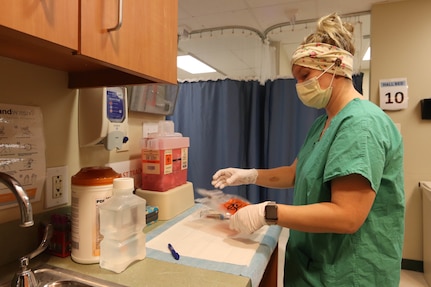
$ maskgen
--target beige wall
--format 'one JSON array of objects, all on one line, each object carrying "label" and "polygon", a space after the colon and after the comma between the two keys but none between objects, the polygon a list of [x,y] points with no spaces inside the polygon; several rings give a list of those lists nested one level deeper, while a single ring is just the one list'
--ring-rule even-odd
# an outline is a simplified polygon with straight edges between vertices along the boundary
[{"label": "beige wall", "polygon": [[[21,62],[11,59],[0,57],[0,103],[38,106],[42,108],[46,146],[46,167],[52,167],[68,165],[70,177],[77,173],[81,167],[101,165],[111,162],[116,162],[140,157],[140,149],[139,145],[142,132],[142,122],[156,122],[165,118],[161,116],[133,112],[129,112],[129,151],[125,152],[108,151],[102,147],[79,148],[78,142],[77,115],[77,90],[67,88],[67,73]],[[0,211],[0,224],[19,218],[19,208],[9,208]],[[44,212],[44,194],[41,200],[32,204],[34,213]]]},{"label": "beige wall", "polygon": [[421,193],[417,183],[422,180],[431,180],[431,120],[421,120],[420,111],[420,99],[431,97],[430,87],[431,81],[429,69],[431,65],[431,58],[429,54],[431,50],[431,0],[410,0],[373,6],[371,16],[371,73],[370,98],[375,104],[379,102],[378,85],[380,79],[386,79],[403,77],[407,78],[408,83],[409,105],[407,109],[399,111],[387,112],[395,122],[400,123],[405,146],[405,184],[406,206],[405,239],[403,258],[415,260],[422,260],[422,200]]}]

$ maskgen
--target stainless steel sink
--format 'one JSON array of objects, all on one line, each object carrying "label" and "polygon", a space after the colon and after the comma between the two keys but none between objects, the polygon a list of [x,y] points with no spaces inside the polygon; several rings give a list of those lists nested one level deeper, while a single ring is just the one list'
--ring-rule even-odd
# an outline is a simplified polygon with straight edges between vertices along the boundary
[{"label": "stainless steel sink", "polygon": [[38,287],[103,287],[127,287],[123,285],[97,278],[69,270],[49,265],[44,265],[38,268],[33,271],[38,282],[39,282]]},{"label": "stainless steel sink", "polygon": [[65,280],[63,281],[58,281],[51,283],[49,283],[42,286],[47,287],[62,287],[66,286],[73,287],[87,287],[92,286],[86,284],[71,280]]}]

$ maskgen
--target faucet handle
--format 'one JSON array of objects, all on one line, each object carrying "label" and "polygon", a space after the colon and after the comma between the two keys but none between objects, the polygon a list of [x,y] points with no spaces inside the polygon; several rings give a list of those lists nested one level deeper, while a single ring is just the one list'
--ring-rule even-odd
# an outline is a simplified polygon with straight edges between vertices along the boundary
[{"label": "faucet handle", "polygon": [[29,262],[29,258],[26,256],[22,257],[20,259],[20,266],[22,270],[27,270],[28,268]]},{"label": "faucet handle", "polygon": [[37,287],[38,285],[38,281],[35,276],[32,270],[28,268],[29,262],[29,258],[26,256],[20,258],[20,262],[21,270],[15,274],[15,275],[11,283],[11,287]]},{"label": "faucet handle", "polygon": [[46,250],[49,245],[49,243],[53,234],[53,228],[52,224],[47,224],[44,233],[43,238],[38,248],[30,253],[20,258],[20,266],[21,270],[16,273],[11,283],[11,287],[37,287],[38,282],[32,270],[28,267],[30,260]]},{"label": "faucet handle", "polygon": [[38,281],[35,276],[31,269],[27,269],[29,270],[22,271],[15,274],[14,278],[11,283],[11,287],[37,287],[38,285]]}]

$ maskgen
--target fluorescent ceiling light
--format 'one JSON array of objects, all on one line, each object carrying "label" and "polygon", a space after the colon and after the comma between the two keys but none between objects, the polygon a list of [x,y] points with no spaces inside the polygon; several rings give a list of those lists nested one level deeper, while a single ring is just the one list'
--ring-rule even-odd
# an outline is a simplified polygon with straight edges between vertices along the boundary
[{"label": "fluorescent ceiling light", "polygon": [[189,55],[185,55],[181,56],[177,56],[177,67],[192,74],[196,74],[207,73],[216,72],[216,70],[199,60]]},{"label": "fluorescent ceiling light", "polygon": [[369,61],[370,59],[370,52],[371,54],[370,49],[370,47],[368,47],[362,59],[364,61]]}]

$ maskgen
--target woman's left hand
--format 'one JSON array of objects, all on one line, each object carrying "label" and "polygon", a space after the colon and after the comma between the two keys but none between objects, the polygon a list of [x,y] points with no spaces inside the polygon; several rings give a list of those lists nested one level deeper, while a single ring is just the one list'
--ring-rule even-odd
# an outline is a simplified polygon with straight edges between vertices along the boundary
[{"label": "woman's left hand", "polygon": [[265,214],[265,207],[270,201],[265,202],[246,206],[240,209],[230,218],[229,227],[234,230],[243,233],[250,234],[261,228],[262,226],[266,225]]}]

